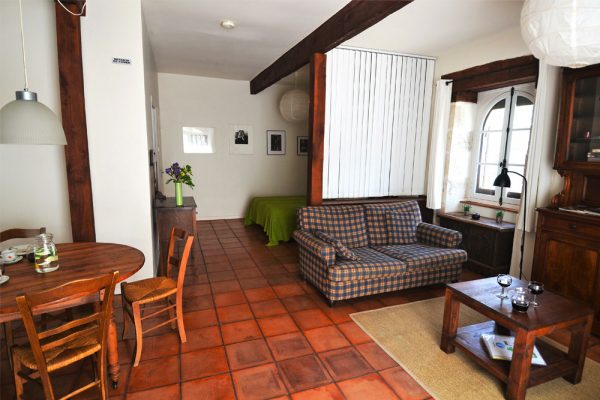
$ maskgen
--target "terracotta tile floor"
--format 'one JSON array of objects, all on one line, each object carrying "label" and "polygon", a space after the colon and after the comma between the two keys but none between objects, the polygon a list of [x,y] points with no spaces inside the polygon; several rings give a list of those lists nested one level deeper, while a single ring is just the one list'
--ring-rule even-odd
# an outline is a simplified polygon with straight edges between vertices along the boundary
[{"label": "terracotta tile floor", "polygon": [[[406,303],[443,295],[443,286],[414,289],[378,296],[341,302],[332,309],[316,290],[302,281],[298,273],[296,244],[290,243],[270,248],[265,247],[266,237],[259,227],[245,228],[241,220],[199,221],[199,246],[195,246],[194,259],[188,269],[184,293],[185,321],[188,341],[181,345],[176,332],[167,327],[161,328],[144,337],[142,360],[137,368],[130,368],[131,356],[135,343],[130,337],[120,341],[121,382],[117,390],[110,390],[111,399],[358,399],[430,399],[429,394],[424,390],[350,319],[349,314],[359,311]],[[65,369],[55,379],[60,392],[87,380],[91,373],[90,363],[85,363]],[[6,351],[2,349],[0,375],[2,399],[14,398],[11,373],[6,358]],[[27,399],[43,398],[42,393],[35,385],[26,384]],[[122,328],[122,312],[119,299],[115,300],[115,312],[118,328]],[[600,360],[600,344],[594,338],[589,356]],[[462,279],[477,279],[478,275],[465,271]],[[17,329],[17,335],[24,336],[22,329]],[[557,338],[562,341],[568,338],[559,334]]]}]

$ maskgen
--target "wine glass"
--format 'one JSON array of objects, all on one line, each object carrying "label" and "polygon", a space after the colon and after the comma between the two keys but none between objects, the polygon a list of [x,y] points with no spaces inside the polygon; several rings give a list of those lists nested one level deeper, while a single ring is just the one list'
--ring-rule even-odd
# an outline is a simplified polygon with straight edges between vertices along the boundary
[{"label": "wine glass", "polygon": [[544,291],[544,284],[538,281],[530,281],[528,285],[528,288],[533,296],[534,294],[533,300],[531,303],[534,307],[538,307],[540,305],[537,301],[537,295],[542,294]]},{"label": "wine glass", "polygon": [[510,286],[512,283],[512,278],[510,275],[506,274],[499,274],[497,277],[497,282],[502,288],[502,289],[501,293],[497,294],[497,297],[504,299],[508,298],[508,295],[505,294],[505,288]]},{"label": "wine glass", "polygon": [[511,299],[512,307],[514,311],[521,312],[523,313],[527,311],[529,307],[532,303],[530,299],[530,295],[527,289],[523,287],[518,287],[512,290]]}]

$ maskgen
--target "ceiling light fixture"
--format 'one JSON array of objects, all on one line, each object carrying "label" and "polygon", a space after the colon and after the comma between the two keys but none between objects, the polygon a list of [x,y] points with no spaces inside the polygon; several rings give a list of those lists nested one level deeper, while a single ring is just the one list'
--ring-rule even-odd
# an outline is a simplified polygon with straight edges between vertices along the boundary
[{"label": "ceiling light fixture", "polygon": [[29,91],[27,71],[21,0],[19,0],[19,9],[22,51],[22,58],[24,70],[25,85],[24,89],[16,92],[16,100],[9,103],[0,109],[0,144],[28,144],[35,145],[39,144],[52,145],[66,145],[67,143],[63,128],[57,117],[48,107],[37,101],[37,93]]},{"label": "ceiling light fixture", "polygon": [[227,19],[220,21],[220,23],[221,27],[228,30],[235,28],[235,22],[231,20]]}]

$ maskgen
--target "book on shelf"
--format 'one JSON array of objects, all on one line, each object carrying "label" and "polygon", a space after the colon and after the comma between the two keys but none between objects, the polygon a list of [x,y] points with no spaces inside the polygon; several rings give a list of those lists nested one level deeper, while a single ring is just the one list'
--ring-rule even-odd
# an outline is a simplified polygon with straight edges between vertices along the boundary
[{"label": "book on shelf", "polygon": [[[498,335],[494,334],[484,334],[481,335],[481,339],[485,346],[488,353],[492,359],[501,360],[512,360],[514,342],[515,338],[511,336]],[[534,346],[532,357],[532,365],[546,366],[547,365],[536,346]]]}]

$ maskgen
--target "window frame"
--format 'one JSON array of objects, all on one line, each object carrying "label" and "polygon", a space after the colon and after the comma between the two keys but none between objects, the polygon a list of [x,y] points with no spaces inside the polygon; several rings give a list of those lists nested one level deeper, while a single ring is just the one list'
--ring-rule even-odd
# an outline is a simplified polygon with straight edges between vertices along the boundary
[{"label": "window frame", "polygon": [[[477,188],[479,181],[479,168],[484,124],[488,115],[496,104],[504,99],[507,105],[511,103],[511,90],[514,86],[515,90],[511,106],[516,107],[518,96],[524,97],[528,99],[535,105],[535,87],[533,83],[530,83],[521,85],[511,86],[479,93],[479,98],[483,100],[478,100],[475,122],[473,133],[474,137],[472,142],[474,146],[470,173],[471,181],[468,198],[491,203],[498,204],[500,197],[500,188],[495,188],[494,194],[477,193]],[[512,129],[515,113],[513,108],[509,121],[507,121],[509,112],[505,111],[502,128],[502,136],[499,153],[499,161],[497,167],[497,174],[500,174],[501,170],[500,164],[503,160],[504,148],[508,145],[507,149],[510,151],[510,142],[513,138]],[[503,203],[515,205],[519,205],[521,200],[520,194],[518,198],[514,196],[509,197],[510,192],[510,188],[503,188],[502,197]],[[533,114],[530,129],[527,154],[525,158],[524,171],[526,171],[530,145],[531,145],[531,131],[533,123]],[[507,122],[510,127],[510,135],[506,133]],[[509,158],[509,154],[507,154],[507,162]]]}]

